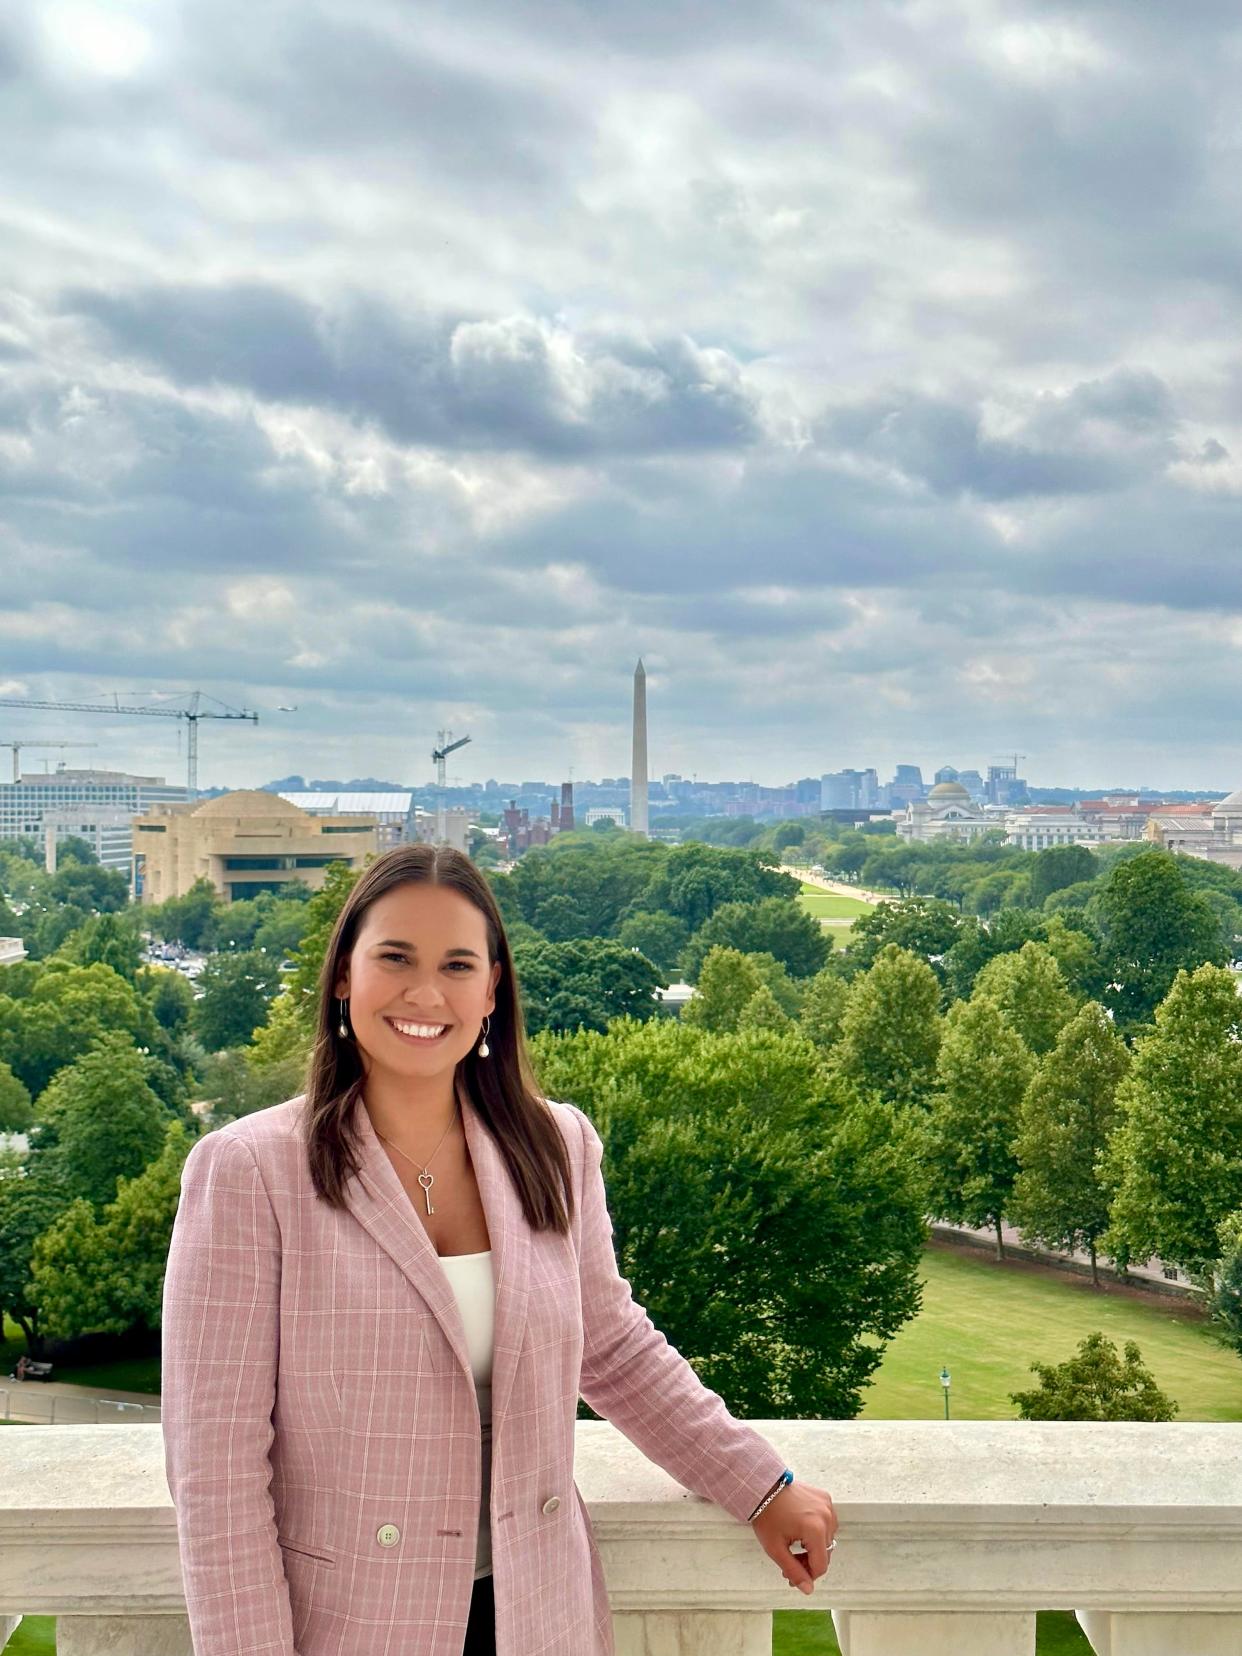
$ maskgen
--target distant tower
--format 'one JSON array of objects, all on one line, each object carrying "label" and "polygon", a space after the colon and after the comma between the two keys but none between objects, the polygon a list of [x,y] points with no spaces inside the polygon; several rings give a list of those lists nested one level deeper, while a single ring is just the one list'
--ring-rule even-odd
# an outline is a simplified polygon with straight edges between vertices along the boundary
[{"label": "distant tower", "polygon": [[630,791],[630,830],[648,837],[648,769],[645,671],[640,657],[634,675],[632,757]]}]

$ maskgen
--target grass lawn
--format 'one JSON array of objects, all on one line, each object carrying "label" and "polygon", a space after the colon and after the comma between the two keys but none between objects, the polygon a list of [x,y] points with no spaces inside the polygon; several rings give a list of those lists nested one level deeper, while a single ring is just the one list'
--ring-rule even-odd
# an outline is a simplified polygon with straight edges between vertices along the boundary
[{"label": "grass lawn", "polygon": [[[76,1384],[107,1390],[124,1390],[150,1394],[158,1398],[160,1386],[160,1364],[158,1356],[137,1356],[116,1361],[71,1367],[57,1364],[52,1378]],[[5,1316],[0,1350],[0,1380],[12,1371],[18,1358],[26,1349],[25,1338],[18,1326]]]},{"label": "grass lawn", "polygon": [[943,1418],[943,1393],[937,1377],[943,1365],[951,1373],[950,1406],[955,1419],[1017,1418],[1007,1393],[1032,1386],[1031,1361],[1062,1362],[1086,1335],[1098,1329],[1117,1344],[1133,1338],[1160,1387],[1180,1404],[1179,1421],[1242,1421],[1242,1360],[1212,1339],[1201,1322],[1180,1311],[1179,1302],[1168,1300],[1155,1305],[1122,1292],[1098,1291],[1067,1273],[1015,1264],[999,1265],[990,1257],[934,1246],[925,1250],[923,1310],[891,1343],[873,1382],[864,1394],[863,1418]]},{"label": "grass lawn", "polygon": [[52,1377],[72,1384],[95,1388],[102,1392],[117,1390],[147,1393],[157,1400],[160,1392],[160,1359],[155,1356],[128,1358],[116,1361],[69,1368],[58,1364]]},{"label": "grass lawn", "polygon": [[55,1656],[55,1618],[43,1616],[25,1616],[10,1640],[3,1648],[5,1656]]},{"label": "grass lawn", "polygon": [[0,1379],[12,1371],[18,1357],[26,1351],[26,1343],[25,1338],[19,1326],[5,1315],[0,1328]]},{"label": "grass lawn", "polygon": [[806,912],[817,918],[847,919],[852,920],[871,910],[874,906],[862,900],[831,892],[809,884],[802,884],[799,901]]}]

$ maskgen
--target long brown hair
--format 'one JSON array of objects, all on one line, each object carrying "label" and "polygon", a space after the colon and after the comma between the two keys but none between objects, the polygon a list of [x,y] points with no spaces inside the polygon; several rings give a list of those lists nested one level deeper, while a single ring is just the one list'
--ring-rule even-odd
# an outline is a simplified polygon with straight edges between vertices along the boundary
[{"label": "long brown hair", "polygon": [[480,911],[486,923],[489,964],[502,966],[487,1035],[490,1057],[479,1058],[476,1045],[458,1064],[456,1076],[500,1150],[532,1228],[567,1233],[573,1207],[568,1154],[559,1128],[537,1086],[525,1044],[519,993],[502,917],[489,883],[469,857],[456,849],[425,844],[404,844],[383,853],[366,867],[348,895],[329,941],[321,973],[316,1037],[308,1072],[304,1120],[310,1172],[317,1193],[332,1207],[345,1208],[345,1182],[359,1170],[360,1158],[353,1111],[362,1089],[363,1070],[355,1039],[340,1037],[334,990],[369,907],[383,895],[403,883],[451,886]]}]

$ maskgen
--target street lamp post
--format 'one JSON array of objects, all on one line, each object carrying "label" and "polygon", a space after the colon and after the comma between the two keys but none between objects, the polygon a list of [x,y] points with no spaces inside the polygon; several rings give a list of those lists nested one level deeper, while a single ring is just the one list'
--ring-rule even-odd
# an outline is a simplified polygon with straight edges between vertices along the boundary
[{"label": "street lamp post", "polygon": [[947,1421],[950,1417],[949,1394],[951,1377],[947,1367],[942,1367],[939,1379],[943,1389],[944,1401],[944,1416]]}]

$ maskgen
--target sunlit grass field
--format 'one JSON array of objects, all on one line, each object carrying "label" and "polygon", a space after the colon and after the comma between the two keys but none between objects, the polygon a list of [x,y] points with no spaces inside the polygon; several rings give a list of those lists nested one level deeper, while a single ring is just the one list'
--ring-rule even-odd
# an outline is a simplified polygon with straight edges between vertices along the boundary
[{"label": "sunlit grass field", "polygon": [[1155,1303],[1120,1292],[1093,1290],[1087,1280],[1061,1272],[1027,1269],[1016,1263],[1001,1265],[988,1256],[933,1245],[925,1251],[921,1271],[924,1287],[922,1312],[890,1343],[874,1381],[865,1394],[863,1418],[942,1418],[943,1393],[938,1376],[943,1365],[950,1369],[950,1412],[961,1419],[1004,1419],[1018,1416],[1008,1394],[1035,1384],[1029,1363],[1064,1361],[1085,1336],[1098,1329],[1119,1346],[1127,1339],[1135,1340],[1158,1385],[1179,1403],[1178,1421],[1242,1421],[1242,1359],[1212,1339],[1204,1323],[1182,1310],[1178,1300]]}]

